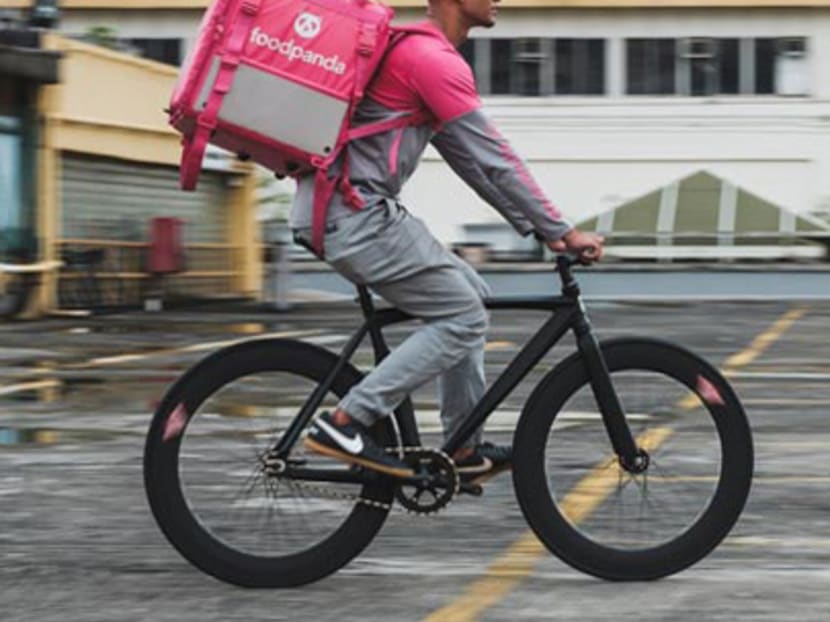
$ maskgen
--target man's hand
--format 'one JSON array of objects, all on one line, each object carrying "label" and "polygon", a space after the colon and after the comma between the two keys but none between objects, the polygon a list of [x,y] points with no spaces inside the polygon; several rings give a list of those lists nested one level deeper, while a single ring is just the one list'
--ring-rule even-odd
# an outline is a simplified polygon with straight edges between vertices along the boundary
[{"label": "man's hand", "polygon": [[558,253],[571,252],[577,254],[581,260],[588,263],[598,261],[603,257],[603,251],[604,237],[597,234],[579,231],[575,228],[569,231],[564,237],[559,240],[547,242],[547,246],[554,252]]}]

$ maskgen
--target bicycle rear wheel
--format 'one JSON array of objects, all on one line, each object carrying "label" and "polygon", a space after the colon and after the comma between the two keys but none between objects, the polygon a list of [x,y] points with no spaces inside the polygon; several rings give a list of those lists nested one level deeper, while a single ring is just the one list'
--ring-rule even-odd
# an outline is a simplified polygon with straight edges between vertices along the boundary
[{"label": "bicycle rear wheel", "polygon": [[[247,587],[291,587],[317,580],[341,568],[369,544],[386,519],[393,494],[391,484],[383,479],[374,484],[299,481],[267,473],[262,458],[281,436],[305,400],[338,360],[333,354],[314,346],[287,340],[259,340],[236,345],[213,354],[190,370],[170,391],[153,418],[145,449],[145,485],[152,511],[163,532],[181,554],[200,569],[224,581]],[[305,452],[299,441],[288,456],[291,463],[308,468],[321,467],[346,473],[350,468],[338,462]],[[338,376],[320,408],[331,408],[362,375],[349,365]],[[391,445],[394,437],[389,420],[376,427],[376,441]]]},{"label": "bicycle rear wheel", "polygon": [[740,402],[724,378],[712,366],[684,349],[655,340],[625,339],[602,343],[601,348],[637,444],[648,453],[648,467],[641,473],[629,473],[619,464],[598,411],[582,357],[577,354],[564,361],[540,383],[526,405],[515,434],[514,482],[520,505],[529,524],[549,550],[580,571],[611,580],[643,580],[660,578],[683,569],[703,558],[722,541],[737,520],[748,496],[753,468],[752,435]]}]

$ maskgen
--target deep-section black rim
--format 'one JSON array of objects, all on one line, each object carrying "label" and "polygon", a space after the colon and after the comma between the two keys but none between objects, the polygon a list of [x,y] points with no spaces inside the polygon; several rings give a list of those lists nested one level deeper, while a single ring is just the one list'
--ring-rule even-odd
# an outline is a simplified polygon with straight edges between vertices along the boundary
[{"label": "deep-section black rim", "polygon": [[[272,395],[281,391],[274,379],[296,370],[309,379],[302,390],[312,387],[330,367],[329,355],[309,355],[309,348],[293,343],[290,353],[262,346],[258,352],[253,345],[209,359],[172,389],[159,411],[148,439],[146,474],[150,501],[159,523],[171,542],[193,563],[212,574],[237,574],[259,568],[259,572],[274,572],[275,566],[291,569],[298,583],[334,564],[342,565],[362,548],[381,525],[388,510],[353,500],[357,497],[388,504],[392,498],[390,485],[350,486],[347,499],[332,498],[329,491],[338,489],[338,485],[313,484],[327,490],[324,494],[257,473],[260,451],[239,450],[253,438],[262,449],[274,438],[273,430],[259,422],[261,414],[274,414],[281,408]],[[195,466],[194,477],[211,484],[211,479],[234,478],[238,485],[264,494],[232,497],[232,507],[222,516],[203,512],[193,494],[194,478],[188,476],[190,466]],[[232,449],[216,458],[232,454],[248,459],[248,466],[198,470],[198,464],[211,464],[209,450],[224,446]],[[180,435],[165,442],[164,436],[178,408],[193,417]],[[337,378],[332,393],[342,396],[360,376],[350,367]],[[282,491],[281,502],[289,496],[296,502],[292,510],[255,505]],[[318,528],[325,509],[336,505],[341,519],[330,522],[324,534]],[[248,432],[229,435],[230,423],[252,423]],[[246,533],[237,518],[252,509],[255,520],[246,522],[251,533]],[[315,460],[298,449],[294,457]],[[236,576],[221,576],[235,582],[247,583]],[[264,394],[250,400],[251,394],[261,390]],[[388,425],[381,429],[381,437],[388,435]],[[287,408],[298,407],[296,398]],[[284,546],[292,537],[294,546]],[[222,482],[212,482],[219,489]]]},{"label": "deep-section black rim", "polygon": [[[644,579],[672,572],[701,558],[723,538],[737,519],[746,499],[752,467],[751,436],[740,404],[729,386],[715,370],[681,348],[646,340],[611,343],[602,348],[626,409],[634,415],[630,423],[635,436],[646,442],[651,463],[649,479],[627,473],[611,455],[609,442],[597,414],[580,412],[580,405],[593,404],[583,365],[563,365],[556,380],[532,397],[527,408],[535,412],[535,423],[517,431],[517,444],[532,455],[516,473],[516,488],[536,497],[532,511],[522,506],[529,521],[548,547],[582,569],[609,578],[622,578],[636,566]],[[674,377],[680,387],[663,413],[643,408],[631,395],[660,393],[661,384],[653,378]],[[639,390],[628,391],[619,371],[641,376]],[[692,491],[704,500],[695,507],[684,503],[683,495]],[[583,441],[592,430],[599,451],[591,453]],[[630,497],[643,497],[644,485],[648,496],[642,505],[630,504]],[[561,469],[552,467],[551,452],[556,453]],[[608,576],[616,565],[621,576]],[[681,459],[675,457],[681,449],[686,452]],[[672,408],[683,416],[672,417]],[[700,431],[708,425],[708,436]],[[666,499],[677,505],[669,508]],[[552,424],[554,434],[547,436]]]}]

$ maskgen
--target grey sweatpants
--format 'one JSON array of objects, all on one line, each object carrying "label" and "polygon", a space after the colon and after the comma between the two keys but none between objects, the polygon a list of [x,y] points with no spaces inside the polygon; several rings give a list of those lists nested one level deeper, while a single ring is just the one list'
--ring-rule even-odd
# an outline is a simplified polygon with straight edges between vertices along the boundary
[{"label": "grey sweatpants", "polygon": [[[419,219],[412,216],[401,206],[389,201],[338,220],[325,237],[326,260],[341,274],[355,283],[367,285],[392,305],[423,320],[423,324],[344,397],[339,406],[353,417],[367,425],[392,412],[406,396],[431,379],[438,377],[443,428],[447,437],[455,431],[485,391],[484,364],[484,345],[489,318],[481,299],[490,293],[484,281],[470,266],[446,249]],[[480,442],[480,430],[465,444],[470,447]],[[306,241],[309,236],[307,229],[296,233]]]}]

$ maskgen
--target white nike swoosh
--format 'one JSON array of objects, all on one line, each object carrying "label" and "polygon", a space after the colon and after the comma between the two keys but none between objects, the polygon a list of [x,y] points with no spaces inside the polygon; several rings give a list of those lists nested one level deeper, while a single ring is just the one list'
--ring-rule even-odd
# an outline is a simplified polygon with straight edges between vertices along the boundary
[{"label": "white nike swoosh", "polygon": [[464,467],[458,467],[457,470],[460,473],[473,473],[486,472],[492,469],[494,465],[492,461],[488,457],[483,457],[483,463],[480,465]]},{"label": "white nike swoosh", "polygon": [[345,435],[340,432],[333,427],[322,420],[318,419],[315,423],[321,427],[328,435],[344,449],[351,454],[358,455],[363,450],[364,446],[362,439],[359,435],[352,438]]}]

